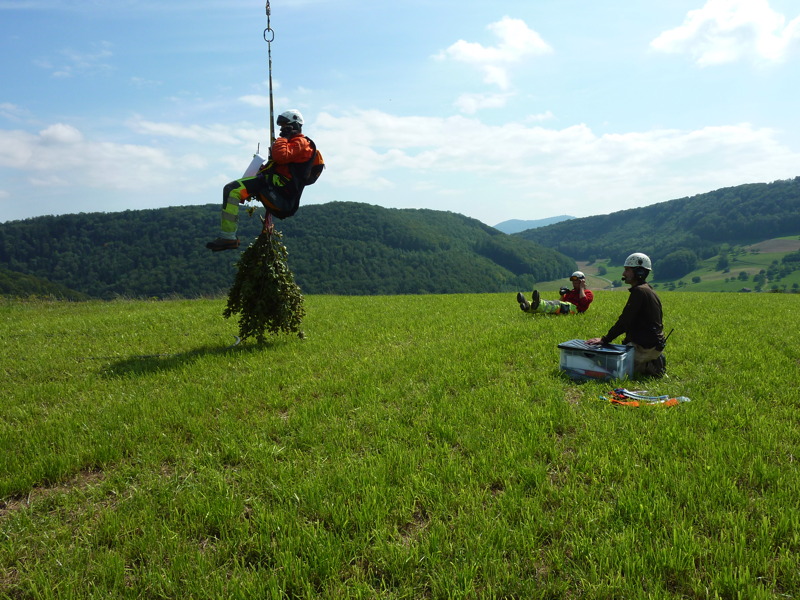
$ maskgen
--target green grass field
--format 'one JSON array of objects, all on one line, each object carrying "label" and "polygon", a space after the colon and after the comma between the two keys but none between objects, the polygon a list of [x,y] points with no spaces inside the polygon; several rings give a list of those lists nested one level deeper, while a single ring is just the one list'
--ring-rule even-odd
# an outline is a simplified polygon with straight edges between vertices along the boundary
[{"label": "green grass field", "polygon": [[617,408],[602,399],[616,384],[571,382],[560,373],[558,342],[604,334],[623,306],[627,292],[600,292],[587,314],[567,317],[522,314],[512,294],[380,297],[306,297],[305,339],[281,336],[264,345],[231,346],[238,324],[221,317],[225,300],[86,303],[0,301],[0,381],[0,598],[727,598],[800,598],[800,393],[800,332],[797,294],[661,293],[669,338],[667,379],[623,382],[628,388],[692,398],[675,408]]}]

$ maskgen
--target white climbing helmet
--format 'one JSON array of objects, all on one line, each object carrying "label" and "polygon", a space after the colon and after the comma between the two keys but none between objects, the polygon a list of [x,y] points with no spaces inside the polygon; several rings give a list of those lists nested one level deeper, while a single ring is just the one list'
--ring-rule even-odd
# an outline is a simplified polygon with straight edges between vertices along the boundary
[{"label": "white climbing helmet", "polygon": [[575,278],[581,279],[585,279],[585,276],[583,272],[579,271],[574,271],[570,277],[570,279]]},{"label": "white climbing helmet", "polygon": [[648,270],[648,271],[652,270],[652,266],[650,258],[646,255],[642,253],[633,253],[627,257],[624,263],[624,267],[641,267]]},{"label": "white climbing helmet", "polygon": [[304,125],[304,120],[302,115],[299,111],[294,109],[291,109],[281,113],[277,118],[276,121],[278,125],[282,125],[290,123],[296,123],[300,125]]}]

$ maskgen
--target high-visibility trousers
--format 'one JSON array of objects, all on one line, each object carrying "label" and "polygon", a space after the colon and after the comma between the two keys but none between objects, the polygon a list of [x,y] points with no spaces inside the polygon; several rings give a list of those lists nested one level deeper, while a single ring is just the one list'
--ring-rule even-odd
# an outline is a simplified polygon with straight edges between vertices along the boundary
[{"label": "high-visibility trousers", "polygon": [[578,314],[578,308],[573,304],[566,302],[554,300],[540,300],[538,307],[535,309],[531,308],[528,312],[532,312],[548,314]]},{"label": "high-visibility trousers", "polygon": [[235,239],[238,228],[239,212],[239,205],[250,199],[258,199],[265,205],[266,210],[283,210],[282,203],[289,203],[279,192],[287,183],[286,179],[276,174],[269,174],[264,177],[253,177],[236,180],[229,183],[223,188],[223,201],[221,214],[220,237],[227,239]]}]

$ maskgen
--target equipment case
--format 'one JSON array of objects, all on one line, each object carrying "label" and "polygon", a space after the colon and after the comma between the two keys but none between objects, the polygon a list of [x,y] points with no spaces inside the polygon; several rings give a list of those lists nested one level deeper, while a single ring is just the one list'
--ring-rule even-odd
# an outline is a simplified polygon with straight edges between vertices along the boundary
[{"label": "equipment case", "polygon": [[560,367],[570,378],[578,380],[596,379],[604,380],[629,378],[633,375],[634,357],[634,349],[630,346],[614,344],[598,345],[591,345],[582,340],[575,339],[557,345],[560,350]]}]

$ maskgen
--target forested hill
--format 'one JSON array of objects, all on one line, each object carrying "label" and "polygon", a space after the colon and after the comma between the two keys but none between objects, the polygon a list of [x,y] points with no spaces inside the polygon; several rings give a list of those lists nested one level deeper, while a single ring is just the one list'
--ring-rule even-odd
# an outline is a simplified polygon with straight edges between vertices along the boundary
[{"label": "forested hill", "polygon": [[[604,215],[574,219],[522,232],[515,235],[557,250],[577,260],[590,260],[596,257],[609,257],[617,264],[621,264],[627,255],[635,251],[646,252],[655,262],[681,263],[675,271],[690,270],[683,262],[715,256],[724,245],[744,244],[776,237],[800,234],[800,177],[766,184],[749,184],[726,188],[694,196]],[[658,272],[664,274],[663,265]]]},{"label": "forested hill", "polygon": [[77,292],[66,287],[37,277],[0,268],[0,296],[8,296],[29,297],[33,296],[78,301],[91,299],[88,295]]},{"label": "forested hill", "polygon": [[[534,282],[566,277],[577,266],[570,258],[519,237],[506,235],[476,220],[458,214],[433,210],[389,209],[359,203],[337,202],[301,207],[295,217],[275,223],[289,252],[289,265],[304,293],[373,294],[497,292],[531,288]],[[0,268],[36,276],[98,298],[124,297],[194,297],[226,293],[232,283],[239,251],[211,252],[204,247],[218,232],[219,204],[146,210],[40,217],[0,224]],[[242,211],[239,230],[244,249],[261,229],[260,220]]]}]

